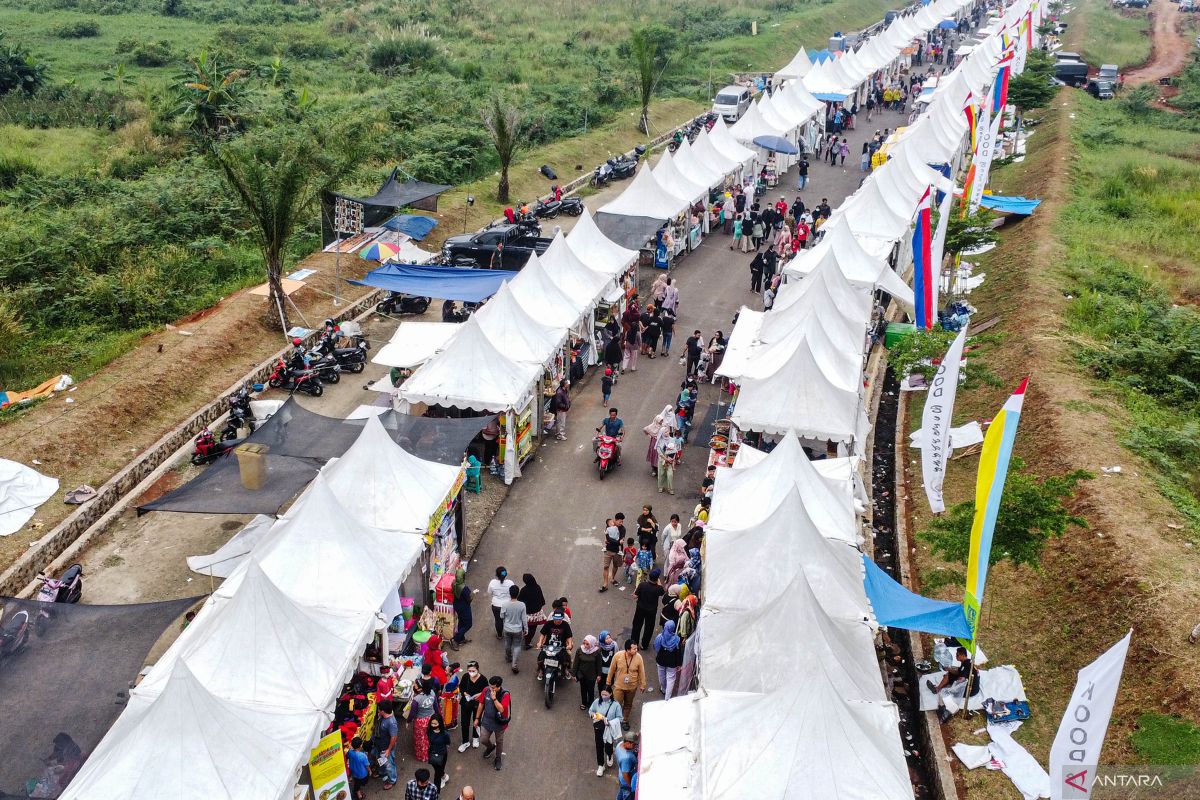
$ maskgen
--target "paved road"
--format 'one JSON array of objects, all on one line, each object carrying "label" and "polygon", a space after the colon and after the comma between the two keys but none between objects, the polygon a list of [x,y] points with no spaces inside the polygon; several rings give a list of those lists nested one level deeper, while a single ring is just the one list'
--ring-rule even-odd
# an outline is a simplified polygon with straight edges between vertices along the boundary
[{"label": "paved road", "polygon": [[[644,458],[647,440],[641,430],[678,392],[684,371],[676,358],[640,359],[637,372],[622,375],[611,399],[626,423],[628,445],[623,465],[602,483],[591,464],[591,432],[604,415],[598,380],[593,372],[578,385],[568,421],[568,441],[546,443],[513,487],[476,552],[469,584],[483,590],[497,565],[505,565],[514,580],[527,571],[537,577],[547,597],[569,596],[577,640],[606,628],[621,642],[628,635],[633,613],[632,588],[598,593],[604,518],[623,510],[633,531],[642,504],[650,504],[664,525],[671,513],[679,513],[685,525],[697,501],[707,452],[705,440],[685,448],[685,461],[675,476],[676,496],[658,494]],[[500,674],[514,697],[514,720],[507,736],[505,768],[497,774],[480,757],[481,751],[451,752],[446,797],[454,798],[464,782],[473,785],[482,800],[521,798],[608,798],[615,795],[615,769],[596,777],[591,725],[579,707],[576,684],[567,686],[552,710],[545,710],[534,674],[535,650],[523,653],[521,674],[512,676],[493,632],[486,593],[477,594],[472,642],[456,655],[462,661],[478,659],[485,674]],[[728,250],[731,239],[717,234],[680,262],[674,273],[682,296],[674,353],[695,328],[710,337],[717,328],[729,334],[731,317],[742,304],[761,309],[761,301],[749,291],[748,255]],[[852,150],[845,169],[813,162],[804,201],[812,206],[825,196],[834,207],[859,185],[858,152],[877,124],[895,126],[900,115],[888,115],[847,134]],[[720,395],[716,387],[702,386],[696,417],[703,416]],[[781,184],[789,201],[795,197],[795,178],[791,174]],[[400,776],[405,780],[416,767],[407,749]],[[662,698],[653,679],[654,692],[642,695],[639,703]],[[635,707],[633,723],[637,725],[641,713]],[[653,670],[652,655],[645,662]]]}]

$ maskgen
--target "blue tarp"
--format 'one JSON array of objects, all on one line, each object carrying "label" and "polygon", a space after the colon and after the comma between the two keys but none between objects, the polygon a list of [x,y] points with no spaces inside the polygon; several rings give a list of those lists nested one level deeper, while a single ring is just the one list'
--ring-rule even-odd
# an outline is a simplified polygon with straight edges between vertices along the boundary
[{"label": "blue tarp", "polygon": [[787,154],[797,154],[798,150],[796,146],[790,142],[784,137],[772,135],[764,135],[753,138],[753,143],[769,151]]},{"label": "blue tarp", "polygon": [[414,240],[421,241],[427,236],[438,223],[436,219],[424,216],[400,214],[393,217],[384,223],[384,227],[390,230],[406,234]]},{"label": "blue tarp", "polygon": [[370,272],[361,280],[351,280],[352,284],[375,287],[406,294],[467,302],[479,302],[493,295],[503,283],[518,275],[516,271],[462,268],[457,267],[405,264],[388,264]]},{"label": "blue tarp", "polygon": [[969,639],[970,631],[961,603],[934,600],[917,595],[898,583],[864,554],[865,576],[864,583],[866,593],[879,624],[909,630]]},{"label": "blue tarp", "polygon": [[1021,196],[998,196],[985,194],[981,200],[980,205],[998,213],[1022,215],[1026,216],[1031,215],[1041,202],[1039,199],[1031,199]]},{"label": "blue tarp", "polygon": [[825,49],[815,50],[809,51],[810,60],[815,64],[821,62],[834,58],[833,53],[827,48]]},{"label": "blue tarp", "polygon": [[812,95],[819,100],[829,102],[843,102],[850,96],[846,93],[824,92],[816,92]]}]

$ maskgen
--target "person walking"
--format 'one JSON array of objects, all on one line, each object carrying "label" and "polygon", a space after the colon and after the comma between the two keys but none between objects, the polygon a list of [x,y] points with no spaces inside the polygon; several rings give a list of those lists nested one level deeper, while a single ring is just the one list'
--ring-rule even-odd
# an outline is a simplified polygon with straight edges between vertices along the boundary
[{"label": "person walking", "polygon": [[638,756],[637,752],[638,734],[631,732],[625,732],[621,744],[617,749],[618,787],[616,800],[631,800],[635,797],[634,788],[634,783],[638,768]]},{"label": "person walking", "polygon": [[524,649],[530,649],[536,625],[545,620],[545,616],[542,612],[546,604],[546,600],[542,589],[533,575],[525,572],[522,577],[523,584],[517,596],[518,600],[525,604],[529,624],[529,628],[524,641]]},{"label": "person walking", "polygon": [[406,785],[404,800],[439,800],[440,794],[439,787],[430,780],[430,772],[426,769],[420,768],[415,771],[414,776]]},{"label": "person walking", "polygon": [[844,166],[847,157],[849,153],[849,148],[848,139],[842,138],[838,148],[839,164],[840,166]]},{"label": "person walking", "polygon": [[869,172],[871,154],[869,142],[864,141],[860,158],[860,172]]},{"label": "person walking", "polygon": [[503,743],[504,733],[511,720],[511,694],[503,688],[503,679],[497,675],[489,678],[489,687],[486,691],[477,711],[477,724],[481,731],[485,745],[483,757],[486,761],[494,753],[494,770],[502,769]]},{"label": "person walking", "polygon": [[667,286],[665,290],[662,302],[662,308],[670,310],[673,315],[678,315],[678,308],[680,300],[680,293],[672,277],[667,278]]},{"label": "person walking", "polygon": [[599,642],[595,636],[588,635],[583,638],[582,643],[575,653],[573,663],[573,675],[579,683],[581,700],[580,705],[580,710],[587,710],[595,699],[597,684],[601,676],[601,659]]},{"label": "person walking", "polygon": [[591,702],[587,709],[593,725],[597,764],[596,775],[602,777],[606,766],[612,766],[614,761],[614,743],[621,738],[623,716],[620,704],[613,698],[611,689],[606,686],[601,688],[600,697]]},{"label": "person walking", "polygon": [[674,542],[682,538],[683,534],[679,513],[671,513],[669,522],[662,530],[661,535],[662,553],[667,554],[673,546]]},{"label": "person walking", "polygon": [[664,624],[663,631],[654,639],[655,656],[660,690],[667,701],[676,695],[676,676],[683,662],[683,653],[682,640],[676,633],[676,622],[668,621]]},{"label": "person walking", "polygon": [[420,678],[415,684],[413,697],[411,701],[410,721],[412,726],[414,755],[418,762],[428,762],[429,748],[428,729],[430,721],[437,711],[437,702],[438,692],[435,682],[428,678]]},{"label": "person walking", "polygon": [[657,438],[656,444],[657,456],[657,485],[659,494],[665,491],[674,496],[673,478],[680,451],[680,441],[678,431],[674,424],[675,416],[671,415],[670,419],[665,423]]},{"label": "person walking", "polygon": [[392,701],[384,701],[378,703],[379,720],[375,733],[374,740],[379,766],[383,773],[383,790],[390,790],[398,780],[398,775],[395,759],[395,750],[397,743],[399,726],[394,714],[394,706]]},{"label": "person walking", "polygon": [[809,162],[806,155],[801,155],[800,159],[797,166],[798,174],[798,180],[797,191],[802,191],[807,187],[809,168]]},{"label": "person walking", "polygon": [[686,346],[686,368],[685,372],[687,377],[694,377],[698,366],[703,348],[703,339],[702,332],[697,329],[692,336],[687,339]]},{"label": "person walking", "polygon": [[347,765],[351,786],[351,792],[355,800],[365,800],[365,788],[369,784],[370,768],[369,758],[363,750],[363,742],[360,737],[354,736],[351,742],[351,748],[347,755]]},{"label": "person walking", "polygon": [[458,688],[460,707],[460,715],[461,743],[457,750],[461,753],[473,746],[478,748],[480,736],[477,717],[478,710],[489,681],[480,673],[478,661],[471,660],[467,662],[465,675],[460,678]]},{"label": "person walking", "polygon": [[608,684],[608,679],[611,669],[612,660],[617,652],[617,643],[607,630],[602,630],[598,637],[600,664],[600,675],[597,682],[598,686],[602,687]]},{"label": "person walking", "polygon": [[612,689],[614,698],[621,704],[623,715],[622,729],[629,730],[633,701],[639,688],[644,692],[648,690],[644,664],[637,643],[632,639],[627,639],[624,650],[614,655],[607,685]]},{"label": "person walking", "polygon": [[509,589],[515,586],[514,582],[508,578],[506,567],[498,566],[495,572],[495,578],[490,581],[487,587],[491,603],[491,608],[495,623],[496,639],[503,639],[503,625],[501,617],[501,607],[509,600]]},{"label": "person walking", "polygon": [[741,214],[736,214],[733,223],[733,240],[729,247],[730,250],[740,249],[743,235],[743,222]]},{"label": "person walking", "polygon": [[523,646],[524,638],[529,628],[527,611],[525,605],[518,599],[519,591],[515,585],[509,587],[509,601],[501,608],[501,615],[503,622],[505,657],[510,662],[513,674],[519,673],[518,658]]},{"label": "person walking", "polygon": [[624,346],[621,365],[622,373],[626,370],[636,372],[638,356],[640,350],[641,332],[640,311],[637,318],[631,324],[624,338]]},{"label": "person walking", "polygon": [[765,260],[762,253],[757,251],[750,264],[751,282],[751,291],[757,293],[761,291],[763,270],[765,265]]},{"label": "person walking", "polygon": [[751,217],[752,244],[756,253],[760,250],[765,231],[765,227],[761,215],[752,210]]},{"label": "person walking", "polygon": [[554,403],[556,438],[561,441],[566,439],[567,425],[567,418],[571,405],[568,380],[562,379],[554,396]]},{"label": "person walking", "polygon": [[631,641],[641,642],[644,650],[648,648],[655,629],[656,619],[656,613],[665,590],[661,583],[662,571],[656,568],[651,571],[647,579],[639,584],[634,591],[635,599],[635,610],[631,628]]},{"label": "person walking", "polygon": [[643,327],[642,337],[644,353],[651,359],[656,359],[659,339],[662,331],[662,314],[656,306],[650,304],[647,308],[647,313],[643,315],[642,323]]},{"label": "person walking", "polygon": [[465,570],[460,567],[457,571],[455,581],[452,588],[453,606],[456,618],[455,630],[451,640],[451,646],[457,650],[461,645],[469,642],[467,634],[473,625],[472,603],[473,599],[473,592],[466,582]]},{"label": "person walking", "polygon": [[611,339],[605,346],[603,354],[603,358],[606,369],[612,372],[614,385],[617,381],[620,370],[624,348],[623,335],[618,334]]},{"label": "person walking", "polygon": [[450,733],[446,730],[440,717],[434,716],[429,720],[428,735],[428,762],[434,769],[433,782],[439,790],[445,787],[449,780],[446,770],[451,739]]},{"label": "person walking", "polygon": [[605,367],[603,376],[601,381],[602,399],[602,404],[606,407],[609,403],[614,382],[613,371],[611,368]]},{"label": "person walking", "polygon": [[622,549],[623,539],[621,528],[613,518],[609,518],[606,523],[603,545],[602,576],[601,585],[599,589],[600,593],[608,591],[609,581],[615,586],[619,585],[617,577],[623,565]]},{"label": "person walking", "polygon": [[676,314],[672,309],[660,308],[660,322],[662,333],[662,356],[669,356],[669,352],[672,344],[674,328],[677,318]]}]

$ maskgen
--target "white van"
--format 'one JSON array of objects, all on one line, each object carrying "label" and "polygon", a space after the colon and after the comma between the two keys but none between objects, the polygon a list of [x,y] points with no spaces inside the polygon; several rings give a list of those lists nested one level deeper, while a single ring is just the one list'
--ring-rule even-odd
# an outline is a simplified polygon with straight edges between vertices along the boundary
[{"label": "white van", "polygon": [[714,100],[712,112],[721,116],[728,122],[737,121],[749,107],[751,100],[751,93],[749,89],[743,86],[731,85],[720,90]]}]

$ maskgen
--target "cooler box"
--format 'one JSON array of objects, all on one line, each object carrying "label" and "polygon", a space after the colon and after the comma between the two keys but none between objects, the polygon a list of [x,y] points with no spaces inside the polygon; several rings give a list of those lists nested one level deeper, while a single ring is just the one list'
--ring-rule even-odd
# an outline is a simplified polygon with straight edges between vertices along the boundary
[{"label": "cooler box", "polygon": [[438,581],[435,588],[435,599],[437,603],[453,604],[453,593],[454,573],[446,573],[441,576]]}]

